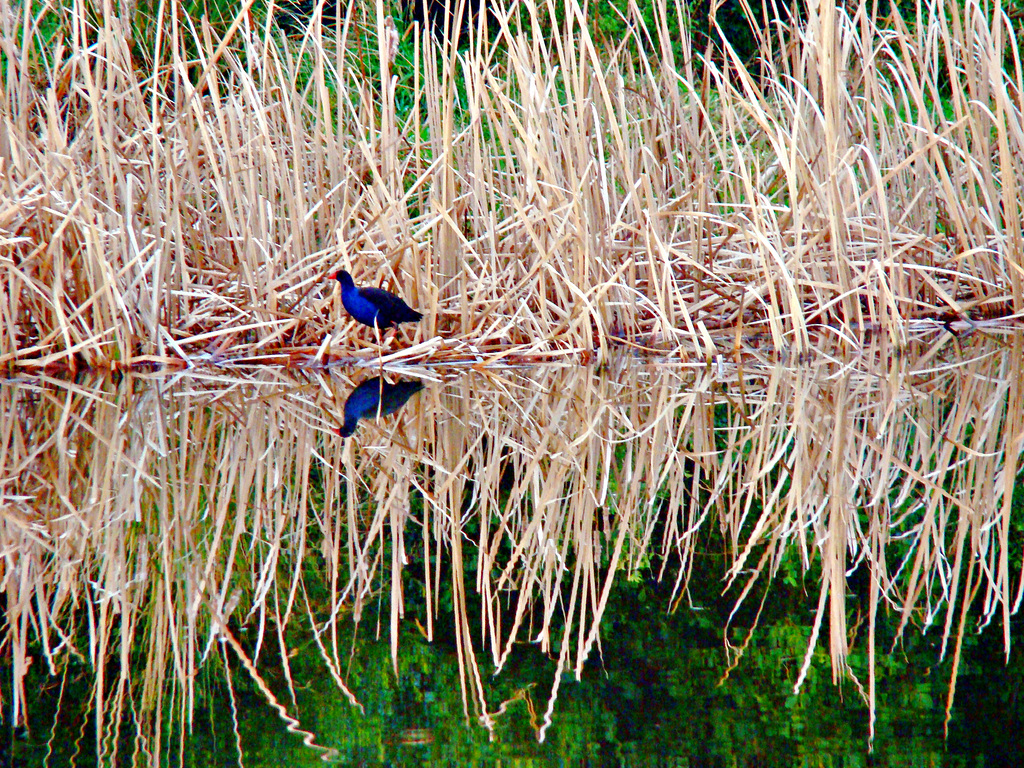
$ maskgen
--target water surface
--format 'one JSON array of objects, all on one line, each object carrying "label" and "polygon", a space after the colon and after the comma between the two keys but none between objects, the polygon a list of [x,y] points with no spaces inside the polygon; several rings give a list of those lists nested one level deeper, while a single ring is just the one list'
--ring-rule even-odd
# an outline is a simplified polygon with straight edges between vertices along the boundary
[{"label": "water surface", "polygon": [[751,350],[697,365],[623,357],[599,366],[541,366],[507,369],[297,370],[220,368],[124,377],[37,378],[4,382],[0,447],[5,610],[4,690],[8,756],[34,765],[50,751],[51,761],[281,764],[539,761],[791,765],[827,756],[861,765],[869,748],[883,765],[997,763],[1022,717],[1013,695],[1019,654],[1007,656],[1021,590],[1020,514],[1014,511],[1024,413],[1020,396],[1021,335],[929,331],[899,349],[878,338],[795,361]]}]

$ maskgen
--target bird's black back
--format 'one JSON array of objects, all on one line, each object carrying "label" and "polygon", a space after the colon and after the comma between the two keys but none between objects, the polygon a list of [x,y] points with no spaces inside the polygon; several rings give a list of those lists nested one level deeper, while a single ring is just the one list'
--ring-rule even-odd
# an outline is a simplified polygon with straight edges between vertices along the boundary
[{"label": "bird's black back", "polygon": [[390,327],[397,327],[399,323],[408,322],[416,322],[423,318],[423,314],[412,309],[398,296],[380,288],[370,287],[359,288],[360,295],[375,305],[378,310],[378,325],[383,328]]}]

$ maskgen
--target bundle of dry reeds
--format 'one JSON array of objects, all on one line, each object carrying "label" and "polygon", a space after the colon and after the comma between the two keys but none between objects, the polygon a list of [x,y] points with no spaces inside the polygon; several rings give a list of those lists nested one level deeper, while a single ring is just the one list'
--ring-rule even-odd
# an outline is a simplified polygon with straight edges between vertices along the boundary
[{"label": "bundle of dry reeds", "polygon": [[854,347],[863,328],[880,329],[900,342],[911,319],[1011,315],[1023,309],[1021,183],[1024,160],[1020,52],[1000,12],[987,16],[977,4],[931,4],[913,19],[875,18],[870,4],[816,7],[805,25],[770,27],[756,74],[725,50],[724,58],[666,43],[672,14],[686,27],[680,3],[656,2],[656,30],[631,14],[631,39],[615,51],[596,48],[579,2],[567,2],[562,16],[535,2],[510,2],[490,37],[471,31],[469,45],[457,50],[409,30],[415,54],[393,59],[398,34],[381,0],[367,8],[356,3],[328,29],[315,16],[305,35],[285,38],[253,20],[247,4],[220,33],[167,2],[141,32],[118,14],[92,14],[85,3],[25,8],[0,26],[4,87],[0,110],[0,360],[7,368],[122,366],[244,357],[284,362],[372,352],[367,337],[353,337],[327,272],[344,265],[362,282],[395,288],[426,314],[412,359],[442,361],[492,354],[592,359],[623,343],[700,357],[708,353],[707,329],[768,332],[776,348],[805,350],[814,326],[827,327]]}]

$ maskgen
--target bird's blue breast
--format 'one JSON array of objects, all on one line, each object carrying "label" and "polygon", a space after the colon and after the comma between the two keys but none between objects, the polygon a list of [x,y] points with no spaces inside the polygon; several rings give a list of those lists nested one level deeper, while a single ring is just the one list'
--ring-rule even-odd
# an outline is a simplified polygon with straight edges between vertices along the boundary
[{"label": "bird's blue breast", "polygon": [[370,301],[360,295],[358,288],[351,291],[342,293],[342,303],[348,313],[355,319],[362,324],[371,326],[374,325],[378,315],[378,307]]}]

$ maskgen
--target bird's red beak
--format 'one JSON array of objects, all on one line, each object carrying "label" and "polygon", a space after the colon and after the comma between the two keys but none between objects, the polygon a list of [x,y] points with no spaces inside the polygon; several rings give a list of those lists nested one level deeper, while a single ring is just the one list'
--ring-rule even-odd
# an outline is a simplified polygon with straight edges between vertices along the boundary
[{"label": "bird's red beak", "polygon": [[339,272],[335,271],[328,274],[328,278],[332,280],[337,280],[339,275]]}]

